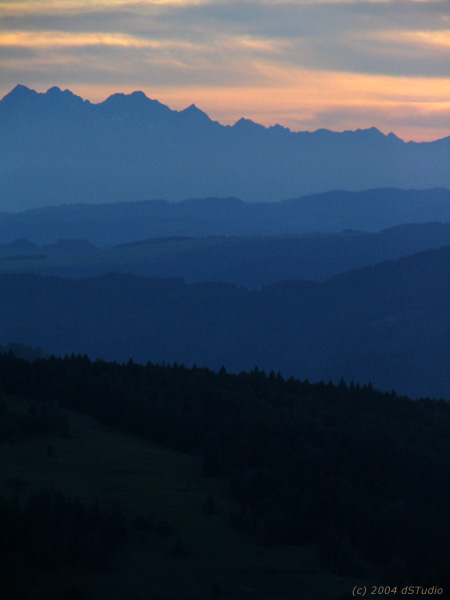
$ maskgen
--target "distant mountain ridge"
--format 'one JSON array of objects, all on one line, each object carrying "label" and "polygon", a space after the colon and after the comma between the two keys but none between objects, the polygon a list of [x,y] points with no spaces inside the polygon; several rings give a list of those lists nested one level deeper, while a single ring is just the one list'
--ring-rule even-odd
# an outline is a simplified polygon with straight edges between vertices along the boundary
[{"label": "distant mountain ridge", "polygon": [[286,281],[267,286],[258,291],[245,289],[232,284],[207,282],[188,285],[180,279],[151,279],[128,274],[107,274],[85,279],[66,279],[25,273],[0,274],[0,344],[5,345],[12,341],[59,354],[81,353],[126,362],[130,357],[139,362],[174,362],[220,369],[222,365],[235,373],[256,367],[312,380],[338,381],[343,376],[347,382],[372,383],[375,387],[416,397],[427,396],[450,398],[450,323],[448,316],[450,297],[450,245],[344,273],[324,282]]},{"label": "distant mountain ridge", "polygon": [[223,126],[193,105],[182,111],[175,111],[140,92],[112,95],[102,103],[93,104],[68,91],[53,87],[44,94],[19,85],[0,101],[0,211],[17,211],[52,204],[88,202],[99,203],[158,198],[177,200],[189,197],[239,197],[247,201],[273,201],[337,189],[360,190],[378,187],[429,188],[450,186],[450,137],[428,143],[405,143],[393,134],[385,135],[375,128],[338,133],[326,130],[295,133],[278,125],[264,127],[242,117],[234,126]]},{"label": "distant mountain ridge", "polygon": [[111,246],[150,238],[179,237],[288,235],[321,232],[339,232],[349,229],[372,232],[405,224],[438,222],[450,224],[450,189],[413,190],[391,189],[374,189],[360,192],[335,191],[272,203],[248,203],[233,197],[193,199],[179,202],[149,201],[100,204],[65,204],[43,207],[16,213],[0,212],[0,244],[8,244],[19,238],[25,238],[34,243],[41,244],[55,243],[60,239],[85,239],[98,246]]},{"label": "distant mountain ridge", "polygon": [[429,223],[397,226],[377,233],[366,233],[349,230],[342,233],[328,233],[240,237],[222,236],[198,238],[188,237],[153,238],[107,248],[100,248],[85,240],[75,239],[62,239],[55,243],[37,245],[22,239],[0,246],[0,273],[22,272],[75,278],[96,276],[105,273],[131,273],[145,277],[182,278],[186,283],[213,282],[226,282],[253,289],[288,280],[301,280],[322,281],[354,268],[359,268],[426,250],[450,245],[450,224]]}]

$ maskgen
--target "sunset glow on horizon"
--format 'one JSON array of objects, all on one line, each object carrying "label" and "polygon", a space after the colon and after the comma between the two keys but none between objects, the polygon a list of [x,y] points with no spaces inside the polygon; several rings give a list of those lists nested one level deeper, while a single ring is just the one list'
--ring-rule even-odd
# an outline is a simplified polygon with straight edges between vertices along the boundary
[{"label": "sunset glow on horizon", "polygon": [[279,124],[296,131],[326,128],[338,131],[374,127],[385,133],[393,132],[404,140],[427,141],[450,136],[450,6],[447,0],[319,1],[214,0],[149,0],[137,2],[122,0],[81,1],[75,0],[0,1],[0,97],[20,83],[42,92],[55,85],[95,102],[101,102],[113,93],[139,90],[178,111],[194,103],[213,119],[231,125],[243,116],[267,126]]}]

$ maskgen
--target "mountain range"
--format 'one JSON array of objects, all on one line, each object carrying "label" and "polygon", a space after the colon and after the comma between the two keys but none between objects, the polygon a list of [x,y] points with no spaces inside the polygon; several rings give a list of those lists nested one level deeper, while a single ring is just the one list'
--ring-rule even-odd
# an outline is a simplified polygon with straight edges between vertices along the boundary
[{"label": "mountain range", "polygon": [[22,239],[0,246],[0,273],[29,272],[74,278],[95,276],[105,273],[130,273],[148,277],[181,278],[188,283],[215,281],[227,282],[254,289],[285,280],[307,280],[322,281],[351,269],[371,265],[426,250],[450,245],[450,224],[427,223],[402,225],[372,233],[349,230],[339,233],[310,233],[306,234],[240,237],[236,236],[219,236],[198,238],[186,237],[153,238],[109,247],[98,247],[84,239],[61,239],[56,242],[38,245]]},{"label": "mountain range", "polygon": [[448,316],[450,297],[450,245],[344,273],[323,282],[288,281],[266,286],[259,290],[248,290],[232,284],[207,282],[188,285],[180,279],[155,279],[126,274],[107,274],[79,280],[18,273],[0,275],[0,343],[18,342],[61,355],[74,352],[112,360],[124,361],[180,363],[220,369],[222,365],[235,372],[257,368],[315,380],[370,382],[377,388],[402,394],[450,398],[450,383],[448,365],[450,330]]},{"label": "mountain range", "polygon": [[448,589],[449,523],[447,479],[450,451],[450,137],[427,143],[406,142],[376,130],[295,132],[280,126],[264,127],[246,119],[225,127],[194,106],[178,112],[138,92],[114,95],[98,105],[55,87],[42,94],[19,85],[0,101],[0,453],[1,550],[0,577],[10,598],[104,598],[105,592],[123,598],[284,598],[348,599],[359,589],[388,593],[412,583]]},{"label": "mountain range", "polygon": [[296,133],[278,125],[267,128],[243,117],[232,126],[223,126],[193,105],[182,111],[175,111],[140,92],[113,95],[101,103],[95,104],[55,87],[42,94],[19,84],[0,101],[0,210],[14,212],[47,205],[78,202],[98,203],[152,199],[180,200],[192,197],[239,197],[246,201],[273,201],[337,189],[358,190],[380,187],[427,188],[450,187],[450,137],[427,143],[404,142],[392,133],[385,135],[375,128],[338,133],[326,130]]},{"label": "mountain range", "polygon": [[234,198],[214,198],[192,199],[178,202],[158,201],[120,202],[98,205],[90,203],[72,204],[62,204],[17,212],[0,212],[0,244],[8,244],[21,237],[36,244],[50,244],[62,239],[85,239],[93,244],[104,247],[153,238],[171,237],[246,236],[289,235],[322,232],[340,232],[351,229],[359,231],[372,232],[405,224],[439,222],[450,223],[450,189],[411,190],[388,188],[355,192],[338,190],[272,203],[250,203]]}]

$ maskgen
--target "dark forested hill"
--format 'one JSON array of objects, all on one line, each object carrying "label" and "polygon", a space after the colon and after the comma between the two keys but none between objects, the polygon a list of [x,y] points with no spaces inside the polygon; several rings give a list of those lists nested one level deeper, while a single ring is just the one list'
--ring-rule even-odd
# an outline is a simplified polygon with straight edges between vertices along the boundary
[{"label": "dark forested hill", "polygon": [[188,285],[180,279],[147,279],[129,275],[107,275],[78,281],[29,275],[1,275],[0,280],[0,343],[16,342],[40,347],[46,352],[63,353],[80,352],[115,360],[161,361],[203,365],[219,369],[222,364],[233,371],[257,367],[313,380],[326,379],[371,382],[378,387],[417,397],[423,395],[450,397],[450,324],[447,316],[450,299],[450,246],[342,274],[323,283],[289,282],[275,284],[256,291],[249,291],[231,284],[207,283]]},{"label": "dark forested hill", "polygon": [[296,133],[279,126],[266,128],[243,118],[232,127],[219,125],[193,105],[178,113],[138,92],[129,95],[115,94],[102,103],[95,105],[55,86],[42,95],[23,86],[18,86],[0,101],[0,210],[16,211],[51,204],[90,202],[100,203],[155,198],[178,200],[189,197],[236,196],[249,201],[271,201],[335,189],[359,190],[377,187],[429,188],[450,186],[450,138],[428,143],[404,142],[392,134],[386,135],[374,128],[340,133],[323,130]]},{"label": "dark forested hill", "polygon": [[[405,224],[439,222],[450,223],[450,189],[407,190],[387,188],[367,190],[360,192],[334,191],[273,203],[249,203],[233,198],[214,198],[192,199],[174,203],[162,201],[122,202],[103,205],[88,204],[48,206],[43,208],[21,212],[0,212],[0,244],[10,243],[23,237],[33,243],[44,244],[56,243],[59,239],[84,239],[98,246],[110,246],[153,238],[174,237],[290,235],[321,232],[341,232],[348,229],[370,232]],[[68,201],[69,196],[61,196],[60,202]]]},{"label": "dark forested hill", "polygon": [[[173,576],[183,585],[170,594],[170,598],[184,598],[195,582],[198,591],[189,598],[281,598],[312,598],[327,600],[350,598],[355,585],[378,581],[385,596],[402,597],[406,585],[437,589],[440,597],[450,584],[447,558],[450,551],[449,476],[450,407],[445,401],[420,400],[415,402],[395,394],[375,392],[370,386],[313,384],[255,370],[237,375],[176,366],[93,363],[86,356],[40,359],[31,362],[0,354],[0,394],[31,398],[37,403],[25,416],[14,411],[14,402],[1,403],[0,442],[6,441],[10,456],[23,438],[51,431],[71,414],[61,414],[61,409],[86,413],[116,429],[201,458],[204,476],[226,478],[233,506],[229,515],[222,515],[226,505],[222,500],[219,519],[252,536],[262,547],[257,557],[243,536],[247,557],[238,548],[232,557],[233,539],[225,527],[212,529],[217,518],[212,494],[203,505],[203,519],[192,510],[193,482],[199,482],[199,474],[191,471],[182,490],[184,508],[174,510],[175,482],[181,479],[163,452],[144,452],[133,439],[106,438],[104,428],[95,430],[95,445],[89,457],[84,439],[92,437],[92,427],[70,437],[71,455],[66,452],[67,441],[55,439],[54,456],[45,458],[29,451],[21,453],[20,474],[31,464],[39,465],[38,473],[74,463],[75,448],[82,452],[85,481],[81,483],[79,459],[73,475],[85,490],[96,472],[100,480],[94,484],[104,500],[117,490],[116,498],[134,508],[143,499],[154,505],[156,500],[146,491],[151,482],[162,511],[165,500],[172,507],[171,515],[190,542],[186,549],[179,541],[171,555],[178,563],[184,558],[184,572],[161,559],[161,542],[154,548],[143,573],[139,554],[133,559],[140,567],[138,587],[154,572],[154,562],[169,574],[162,589],[159,575],[150,578],[152,593],[130,594],[136,583],[133,577],[124,578],[115,566],[115,585],[128,586],[120,596],[167,598]],[[90,558],[93,542],[101,542],[101,555],[109,554],[108,539],[122,545],[127,522],[116,506],[115,514],[104,514],[104,527],[93,528],[83,516],[82,506],[69,506],[60,498],[57,506],[48,495],[22,511],[17,503],[3,501],[0,528],[0,551],[12,547],[23,552],[14,569],[29,576],[24,559],[35,556],[35,564],[55,568],[48,559],[62,552],[65,559]],[[299,553],[296,567],[302,578],[293,578],[291,563],[281,560],[266,546],[286,545],[297,546],[307,543],[327,569],[348,576],[346,592],[337,580],[327,593],[322,582],[312,589],[312,577],[323,577],[309,556],[307,565]],[[213,575],[217,583],[208,594],[204,574]],[[55,518],[67,536],[53,535]],[[91,577],[79,578],[81,587],[92,586]],[[122,524],[120,539],[106,535],[117,532],[117,522]],[[266,572],[256,568],[257,561],[264,561]],[[125,490],[124,480],[134,484],[132,490]],[[32,534],[36,528],[40,535],[38,545]],[[150,535],[155,527],[146,521]],[[259,591],[259,578],[266,584]],[[431,593],[419,591],[414,597]],[[99,453],[103,470],[99,473]]]}]

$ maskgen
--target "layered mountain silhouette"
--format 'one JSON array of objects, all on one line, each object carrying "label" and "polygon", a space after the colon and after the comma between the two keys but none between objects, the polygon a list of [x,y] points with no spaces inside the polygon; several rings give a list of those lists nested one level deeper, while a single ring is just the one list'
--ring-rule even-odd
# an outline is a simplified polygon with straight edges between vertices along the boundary
[{"label": "layered mountain silhouette", "polygon": [[19,85],[0,101],[0,209],[6,211],[16,211],[52,204],[88,202],[98,203],[159,198],[177,200],[193,197],[235,196],[247,201],[272,201],[336,189],[359,190],[378,187],[434,188],[450,186],[450,137],[430,143],[405,143],[393,134],[385,135],[375,128],[337,133],[326,130],[295,133],[278,125],[267,128],[242,118],[233,126],[223,126],[193,105],[182,111],[175,111],[137,91],[129,95],[115,94],[100,104],[93,104],[67,91],[54,87],[43,94]]},{"label": "layered mountain silhouette", "polygon": [[177,202],[158,201],[122,202],[102,204],[64,204],[19,212],[0,212],[0,244],[8,244],[19,238],[25,238],[34,243],[47,244],[56,242],[60,239],[85,239],[98,246],[109,246],[153,238],[183,236],[192,237],[225,236],[288,235],[303,233],[326,232],[340,232],[349,229],[370,232],[409,223],[450,222],[450,189],[413,190],[391,189],[374,189],[361,192],[334,191],[273,203],[250,203],[234,198],[216,198],[194,199]]},{"label": "layered mountain silhouette", "polygon": [[450,325],[448,310],[450,299],[450,250],[449,246],[345,273],[322,283],[294,281],[282,282],[252,291],[230,284],[208,282],[189,285],[178,279],[150,279],[128,274],[106,274],[99,277],[75,280],[29,274],[0,274],[0,345],[12,340],[58,354],[76,353],[122,361],[132,358],[139,362],[175,362],[219,369],[222,365],[235,372],[256,367],[312,380],[351,380],[413,396],[436,396],[450,399],[449,351]]},{"label": "layered mountain silhouette", "polygon": [[196,238],[188,237],[173,237],[142,240],[109,248],[100,248],[83,239],[62,239],[54,243],[38,245],[19,238],[10,244],[0,245],[0,273],[29,272],[74,278],[95,276],[105,273],[129,273],[149,277],[180,277],[188,283],[197,283],[209,281],[232,283],[253,289],[290,279],[322,281],[351,269],[374,264],[429,249],[450,245],[450,224],[429,223],[404,225],[372,233],[357,232],[350,230],[340,233],[326,233],[248,237],[226,236]]}]

